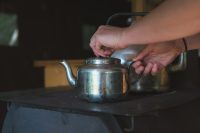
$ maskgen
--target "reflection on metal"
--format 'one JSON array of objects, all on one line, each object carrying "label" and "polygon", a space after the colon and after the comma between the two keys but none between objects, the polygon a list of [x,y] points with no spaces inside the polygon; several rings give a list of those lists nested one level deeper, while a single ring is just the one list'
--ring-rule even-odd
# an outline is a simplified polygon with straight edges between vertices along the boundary
[{"label": "reflection on metal", "polygon": [[71,86],[75,88],[76,86],[76,77],[74,75],[70,66],[67,62],[63,61],[61,62],[60,62],[64,67],[66,71],[67,76],[66,76],[68,81]]},{"label": "reflection on metal", "polygon": [[121,100],[125,98],[127,96],[128,90],[128,69],[120,64],[120,60],[115,58],[90,58],[86,60],[84,65],[79,67],[79,68],[77,72],[77,77],[74,77],[71,70],[70,66],[67,62],[63,61],[61,63],[64,67],[66,71],[67,78],[71,86],[77,88],[78,92],[79,90],[80,97],[89,101],[94,102],[115,101]]},{"label": "reflection on metal", "polygon": [[177,59],[177,63],[170,66],[169,69],[169,70],[173,72],[180,71],[184,71],[186,69],[187,65],[187,53],[185,52],[181,54]]}]

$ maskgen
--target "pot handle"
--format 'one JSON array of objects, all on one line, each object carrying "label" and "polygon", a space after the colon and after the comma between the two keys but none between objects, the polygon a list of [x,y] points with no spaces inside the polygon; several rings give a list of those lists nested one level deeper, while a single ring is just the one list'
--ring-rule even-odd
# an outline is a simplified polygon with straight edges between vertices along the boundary
[{"label": "pot handle", "polygon": [[[132,65],[136,62],[134,61],[130,61],[126,63],[128,64],[128,74],[130,74],[133,70]],[[134,84],[138,82],[143,76],[143,71],[140,75],[139,73],[137,77],[134,82],[133,80],[131,83]]]},{"label": "pot handle", "polygon": [[176,64],[173,64],[169,66],[169,70],[172,72],[180,71],[184,71],[186,69],[187,65],[187,52],[182,52],[184,53],[180,53],[182,54],[178,56],[180,57],[176,58],[178,59]]},{"label": "pot handle", "polygon": [[120,13],[116,13],[112,15],[107,19],[106,24],[106,25],[110,25],[111,21],[116,18],[120,16],[134,17],[140,16],[144,16],[148,14],[148,12],[136,12],[132,13],[128,12],[118,12]]}]

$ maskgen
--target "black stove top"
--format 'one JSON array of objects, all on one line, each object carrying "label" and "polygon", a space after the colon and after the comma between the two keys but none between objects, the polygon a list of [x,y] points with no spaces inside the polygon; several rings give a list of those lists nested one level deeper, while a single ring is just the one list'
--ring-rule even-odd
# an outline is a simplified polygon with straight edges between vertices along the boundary
[{"label": "black stove top", "polygon": [[146,94],[130,94],[126,100],[118,102],[106,103],[90,103],[79,98],[76,91],[71,88],[57,87],[58,88],[48,89],[43,88],[37,89],[28,90],[20,91],[6,92],[0,93],[0,101],[11,102],[24,106],[35,108],[39,108],[51,110],[67,112],[82,113],[101,113],[118,115],[129,116],[136,116],[155,111],[170,108],[187,103],[200,98],[200,89],[183,89],[185,90],[178,89],[177,91],[173,91],[162,93],[152,94],[154,93]]}]

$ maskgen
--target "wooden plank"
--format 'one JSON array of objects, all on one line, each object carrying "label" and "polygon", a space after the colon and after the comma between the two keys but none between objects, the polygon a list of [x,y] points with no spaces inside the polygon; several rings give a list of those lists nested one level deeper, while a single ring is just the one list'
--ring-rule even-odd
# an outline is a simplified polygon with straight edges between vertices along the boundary
[{"label": "wooden plank", "polygon": [[[69,86],[69,84],[66,77],[66,72],[64,68],[61,64],[58,63],[61,61],[57,60],[54,60],[50,61],[35,61],[34,64],[35,67],[44,67],[44,82],[45,88],[50,88],[60,86]],[[79,66],[80,66],[85,62],[82,60],[67,60],[70,65],[75,76],[77,75],[77,71]]]},{"label": "wooden plank", "polygon": [[145,11],[145,9],[146,1],[144,0],[132,0],[132,12],[141,12]]},{"label": "wooden plank", "polygon": [[[60,61],[61,63],[61,60],[43,60],[45,61],[41,60],[42,61],[38,60],[40,61],[34,61],[34,67],[43,67],[51,65],[58,65]],[[77,65],[85,63],[84,62],[84,60],[80,59],[76,59],[72,60],[65,60],[67,61],[71,64],[77,64]]]}]

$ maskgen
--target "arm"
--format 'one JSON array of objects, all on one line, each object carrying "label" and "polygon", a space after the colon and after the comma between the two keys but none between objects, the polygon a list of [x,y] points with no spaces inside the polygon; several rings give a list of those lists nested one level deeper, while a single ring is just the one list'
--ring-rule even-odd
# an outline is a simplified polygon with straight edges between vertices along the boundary
[{"label": "arm", "polygon": [[120,44],[125,45],[138,44],[142,44],[159,42],[172,40],[180,38],[187,36],[190,36],[199,32],[200,32],[200,0],[167,0],[164,2],[150,13],[142,19],[124,30],[123,35],[121,39]]},{"label": "arm", "polygon": [[200,33],[200,0],[167,0],[164,2],[150,13],[139,21],[129,27],[125,28],[114,27],[110,26],[100,26],[91,39],[90,45],[94,52],[96,56],[111,56],[112,52],[118,49],[125,48],[130,45],[139,44],[153,44],[166,41],[175,40],[187,36],[191,36],[195,34]]},{"label": "arm", "polygon": [[[135,69],[136,73],[138,73],[138,74],[143,72],[144,74],[148,74],[150,73],[154,75],[155,74],[168,65],[179,55],[183,52],[185,51],[185,49],[183,44],[183,40],[179,39],[179,40],[167,42],[158,43],[153,45],[148,45],[144,48],[142,52],[140,52],[134,60],[136,61],[133,65],[133,66]],[[186,38],[188,50],[199,49],[200,47],[200,34],[197,34]]]}]

